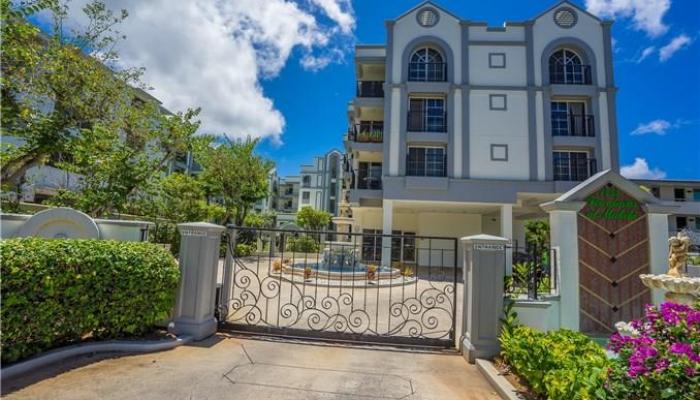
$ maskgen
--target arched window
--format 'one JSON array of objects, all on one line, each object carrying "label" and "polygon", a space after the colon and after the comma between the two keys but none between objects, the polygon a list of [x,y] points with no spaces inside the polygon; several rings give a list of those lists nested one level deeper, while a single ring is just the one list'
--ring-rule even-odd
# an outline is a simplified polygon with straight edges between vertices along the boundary
[{"label": "arched window", "polygon": [[446,65],[440,52],[430,47],[422,47],[415,51],[411,56],[409,63],[408,81],[446,81]]},{"label": "arched window", "polygon": [[550,84],[591,84],[590,66],[582,64],[581,59],[577,53],[569,49],[562,49],[557,51],[550,56],[549,62]]}]

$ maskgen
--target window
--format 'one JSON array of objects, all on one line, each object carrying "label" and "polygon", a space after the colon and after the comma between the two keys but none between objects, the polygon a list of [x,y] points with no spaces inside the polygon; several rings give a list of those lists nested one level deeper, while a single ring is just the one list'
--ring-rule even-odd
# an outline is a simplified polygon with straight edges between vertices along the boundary
[{"label": "window", "polygon": [[395,235],[391,240],[391,262],[415,262],[415,233],[409,232],[393,231],[392,234]]},{"label": "window", "polygon": [[685,201],[685,190],[682,188],[674,188],[674,197],[675,201]]},{"label": "window", "polygon": [[660,198],[660,188],[658,187],[651,187],[651,193],[654,197],[659,198]]},{"label": "window", "polygon": [[557,136],[594,136],[594,131],[593,116],[586,115],[586,106],[584,102],[569,102],[557,101],[551,103],[551,123],[552,135]]},{"label": "window", "polygon": [[506,68],[506,57],[505,53],[489,53],[489,68]]},{"label": "window", "polygon": [[590,66],[582,64],[581,59],[576,53],[568,49],[561,49],[552,54],[549,60],[549,65],[550,83],[555,84],[591,84],[590,70]]},{"label": "window", "polygon": [[409,81],[446,81],[446,65],[443,61],[443,57],[436,49],[425,47],[417,50],[413,53],[409,61],[408,78]]},{"label": "window", "polygon": [[588,152],[562,151],[555,151],[553,155],[554,167],[554,180],[565,181],[582,181],[589,178],[596,170],[595,159],[588,159]]},{"label": "window", "polygon": [[695,220],[695,230],[699,230],[700,232],[700,217],[696,217]]},{"label": "window", "polygon": [[687,217],[683,216],[677,216],[676,219],[676,224],[677,230],[679,230],[686,229],[688,226],[688,222]]},{"label": "window", "polygon": [[700,189],[694,189],[693,192],[693,200],[695,201],[699,201],[700,203]]},{"label": "window", "polygon": [[412,98],[409,100],[408,123],[407,131],[418,132],[447,132],[445,106],[445,100],[441,98]]},{"label": "window", "polygon": [[382,231],[378,230],[368,229],[363,229],[362,244],[362,257],[363,261],[368,262],[377,262],[381,260],[382,238]]},{"label": "window", "polygon": [[507,110],[507,97],[506,95],[498,94],[493,94],[489,95],[489,106],[490,110]]},{"label": "window", "polygon": [[337,186],[336,182],[331,182],[329,187],[330,197],[332,197],[336,196],[337,192]]},{"label": "window", "polygon": [[358,182],[357,188],[360,189],[373,189],[373,190],[382,188],[381,182],[382,170],[382,163],[372,162],[360,162],[358,170]]},{"label": "window", "polygon": [[302,203],[307,204],[310,202],[310,192],[306,191],[303,191],[302,194]]},{"label": "window", "polygon": [[491,161],[508,161],[508,146],[503,144],[491,144],[490,153]]},{"label": "window", "polygon": [[302,179],[302,186],[305,187],[310,187],[311,185],[311,176],[305,175]]},{"label": "window", "polygon": [[409,147],[407,166],[407,176],[422,176],[443,177],[447,176],[446,171],[446,162],[445,149],[440,147]]}]

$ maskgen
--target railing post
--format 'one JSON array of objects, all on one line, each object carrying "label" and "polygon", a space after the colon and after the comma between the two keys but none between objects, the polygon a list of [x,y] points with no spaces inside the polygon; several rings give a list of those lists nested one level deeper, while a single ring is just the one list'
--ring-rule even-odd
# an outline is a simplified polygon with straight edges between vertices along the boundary
[{"label": "railing post", "polygon": [[181,274],[177,298],[174,320],[174,330],[177,335],[190,336],[197,340],[207,338],[216,332],[217,324],[214,316],[220,241],[224,227],[204,222],[177,224],[181,237],[179,256],[179,262]]},{"label": "railing post", "polygon": [[503,312],[504,278],[506,255],[505,247],[509,240],[501,237],[482,234],[462,238],[464,255],[463,259],[464,267],[463,326],[464,331],[460,341],[461,350],[465,359],[471,363],[475,362],[476,358],[489,358],[497,355],[501,349],[498,339],[500,332],[500,321]]}]

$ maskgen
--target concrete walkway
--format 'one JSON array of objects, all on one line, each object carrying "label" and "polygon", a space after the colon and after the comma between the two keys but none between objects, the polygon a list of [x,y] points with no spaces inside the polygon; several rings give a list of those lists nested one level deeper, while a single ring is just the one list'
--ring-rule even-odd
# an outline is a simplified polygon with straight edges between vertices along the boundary
[{"label": "concrete walkway", "polygon": [[289,399],[312,400],[403,399],[417,400],[500,399],[473,365],[468,364],[460,355],[411,352],[404,350],[348,347],[243,339],[220,335],[205,341],[159,353],[101,359],[78,359],[14,382],[3,382],[3,399],[168,399],[229,399],[242,400]]}]

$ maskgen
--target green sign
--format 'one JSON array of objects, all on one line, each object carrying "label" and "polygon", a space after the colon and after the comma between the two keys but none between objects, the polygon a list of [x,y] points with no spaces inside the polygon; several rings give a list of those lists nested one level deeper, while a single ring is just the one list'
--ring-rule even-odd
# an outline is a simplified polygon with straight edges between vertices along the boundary
[{"label": "green sign", "polygon": [[595,220],[618,221],[633,221],[639,217],[639,208],[637,202],[628,198],[624,198],[623,193],[615,187],[610,186],[602,189],[586,199],[586,207],[584,215],[590,219]]}]

